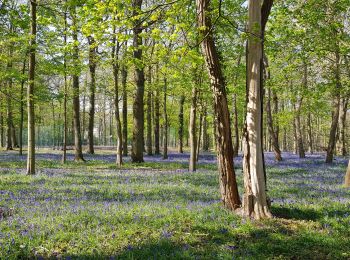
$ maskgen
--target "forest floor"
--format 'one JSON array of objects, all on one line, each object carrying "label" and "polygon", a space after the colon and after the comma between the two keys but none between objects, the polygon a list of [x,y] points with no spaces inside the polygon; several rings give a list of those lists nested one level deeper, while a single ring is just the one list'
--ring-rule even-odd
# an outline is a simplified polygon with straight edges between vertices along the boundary
[{"label": "forest floor", "polygon": [[[284,153],[284,162],[274,163],[272,153],[266,153],[268,193],[272,200],[273,219],[259,222],[240,218],[221,206],[215,156],[211,154],[201,155],[198,172],[192,174],[187,171],[188,154],[180,155],[172,152],[164,162],[160,157],[145,157],[146,163],[132,166],[128,157],[122,169],[114,167],[115,151],[98,150],[96,155],[85,156],[87,163],[68,162],[65,166],[60,164],[60,151],[40,149],[38,153],[37,176],[25,176],[25,156],[19,156],[16,151],[10,152],[2,151],[0,155],[0,207],[13,209],[0,218],[0,259],[37,258],[88,259],[233,259],[350,259],[350,191],[342,186],[347,160],[338,156],[332,165],[324,164],[324,154],[307,155],[307,159],[298,159],[296,155]],[[238,185],[242,188],[241,158],[235,158]],[[67,159],[73,158],[71,153]]]}]

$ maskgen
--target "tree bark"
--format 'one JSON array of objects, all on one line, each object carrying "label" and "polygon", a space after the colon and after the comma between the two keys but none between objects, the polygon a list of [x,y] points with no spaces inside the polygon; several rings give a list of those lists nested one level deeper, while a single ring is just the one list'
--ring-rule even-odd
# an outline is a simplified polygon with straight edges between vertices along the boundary
[{"label": "tree bark", "polygon": [[266,178],[263,153],[262,126],[262,116],[263,104],[262,100],[263,94],[262,74],[263,58],[263,48],[264,30],[269,12],[273,2],[265,0],[262,7],[262,0],[248,0],[248,30],[250,34],[248,38],[247,51],[247,111],[244,135],[244,149],[243,168],[245,192],[243,202],[243,215],[251,217],[255,219],[270,218],[272,217],[269,206],[266,190]]},{"label": "tree bark", "polygon": [[150,65],[149,67],[148,74],[148,82],[147,101],[147,133],[146,146],[146,150],[148,155],[153,155],[152,142],[152,95],[151,86],[152,80],[151,75],[152,70]]},{"label": "tree bark", "polygon": [[3,121],[4,116],[2,112],[0,112],[0,132],[1,138],[0,136],[1,140],[0,141],[1,147],[4,147],[5,146],[4,137],[4,119]]},{"label": "tree bark", "polygon": [[[133,53],[133,57],[137,62],[135,69],[135,81],[136,89],[134,97],[133,110],[133,128],[132,149],[131,158],[132,162],[136,163],[140,163],[144,161],[143,157],[144,145],[144,89],[145,83],[144,70],[144,66],[142,63],[142,35],[141,37],[142,29],[139,19],[135,19],[134,23],[133,32],[133,45],[134,49]],[[142,0],[132,0],[133,12],[133,16],[136,17],[140,13],[142,6]]]},{"label": "tree bark", "polygon": [[30,44],[29,67],[29,81],[27,89],[27,99],[28,121],[28,137],[27,168],[27,174],[35,174],[35,130],[34,97],[34,88],[35,70],[35,66],[36,60],[35,62],[36,46],[36,33],[37,29],[36,22],[36,10],[37,4],[36,0],[32,0],[30,3],[31,25],[30,28]]},{"label": "tree bark", "polygon": [[74,133],[74,144],[75,156],[74,161],[85,161],[83,157],[82,150],[81,130],[80,127],[80,113],[79,90],[79,71],[78,64],[79,56],[78,35],[77,26],[76,7],[73,7],[72,12],[73,38],[75,44],[73,48],[73,59],[74,73],[72,76],[73,82],[72,86],[73,90],[73,111]]},{"label": "tree bark", "polygon": [[197,163],[199,161],[199,157],[200,151],[201,142],[203,127],[203,111],[200,112],[199,121],[198,135],[197,140],[198,140],[196,144],[197,151],[196,152],[196,159]]},{"label": "tree bark", "polygon": [[241,204],[238,191],[234,169],[232,139],[231,132],[230,119],[228,107],[226,89],[224,77],[222,72],[218,54],[212,33],[212,25],[210,15],[209,0],[196,0],[198,25],[201,30],[201,35],[203,38],[201,45],[207,67],[214,99],[215,134],[217,155],[220,178],[220,183],[221,199],[225,207],[231,210],[239,208]]},{"label": "tree bark", "polygon": [[97,49],[95,40],[93,36],[89,36],[88,38],[89,46],[89,66],[91,82],[90,83],[90,96],[89,100],[90,104],[89,111],[88,134],[88,151],[86,151],[90,154],[94,154],[94,132],[93,134],[94,128],[95,106],[95,98],[96,80],[96,76],[95,78],[96,72],[96,55]]}]

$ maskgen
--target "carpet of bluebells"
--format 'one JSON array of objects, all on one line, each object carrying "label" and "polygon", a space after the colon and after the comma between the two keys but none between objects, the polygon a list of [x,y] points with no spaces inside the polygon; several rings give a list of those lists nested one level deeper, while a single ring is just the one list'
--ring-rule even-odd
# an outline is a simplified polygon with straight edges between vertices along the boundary
[{"label": "carpet of bluebells", "polygon": [[[86,156],[87,163],[73,163],[71,153],[67,158],[71,161],[63,166],[60,162],[61,152],[41,149],[38,154],[37,175],[25,176],[25,156],[19,156],[16,151],[0,153],[0,207],[12,208],[11,215],[0,217],[0,259],[48,259],[254,259],[350,259],[350,190],[342,186],[347,159],[337,157],[333,164],[324,164],[324,154],[307,155],[306,159],[299,159],[295,154],[283,153],[284,160],[280,163],[274,162],[272,153],[265,153],[267,171],[268,193],[272,200],[273,219],[259,222],[240,218],[221,206],[215,156],[211,154],[200,155],[198,172],[190,174],[187,170],[188,154],[170,154],[168,160],[147,156],[144,164],[132,165],[128,157],[122,169],[114,167],[115,155],[113,151],[98,150],[96,155]],[[243,187],[241,165],[242,158],[234,158],[239,187]]]}]

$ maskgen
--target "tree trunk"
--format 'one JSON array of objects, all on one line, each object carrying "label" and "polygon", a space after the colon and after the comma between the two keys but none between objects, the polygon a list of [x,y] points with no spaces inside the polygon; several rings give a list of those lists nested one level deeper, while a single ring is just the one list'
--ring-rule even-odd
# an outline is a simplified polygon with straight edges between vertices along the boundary
[{"label": "tree trunk", "polygon": [[164,90],[163,97],[163,118],[164,122],[163,133],[163,159],[168,159],[168,124],[167,105],[167,81],[165,77],[164,79],[164,86],[163,92]]},{"label": "tree trunk", "polygon": [[345,177],[345,187],[350,187],[350,159],[349,161]]},{"label": "tree trunk", "polygon": [[[63,152],[62,159],[62,163],[65,164],[66,162],[67,139],[68,130],[67,119],[67,97],[68,93],[67,84],[67,63],[66,52],[64,49],[64,65],[63,63],[64,69],[64,89],[63,114],[64,119],[63,132],[63,143],[62,148]],[[64,46],[68,45],[67,44],[67,10],[65,10],[64,17],[64,37],[63,35],[64,41]]]},{"label": "tree trunk", "polygon": [[295,106],[295,113],[296,111],[295,122],[296,139],[297,153],[299,154],[299,158],[305,158],[305,152],[303,140],[302,129],[300,116],[301,112],[301,98]]},{"label": "tree trunk", "polygon": [[[244,135],[244,149],[243,168],[245,192],[243,202],[243,215],[258,219],[273,217],[270,212],[268,200],[266,192],[266,177],[264,164],[262,132],[263,88],[262,80],[263,50],[264,29],[272,2],[265,0],[262,7],[262,0],[248,0],[248,31],[252,34],[248,36],[247,53],[247,111]],[[261,40],[257,38],[257,35],[261,36]],[[265,12],[267,7],[267,15]]]},{"label": "tree trunk", "polygon": [[[114,25],[113,27],[112,49],[111,57],[112,59],[112,65],[114,80],[114,95],[115,113],[117,133],[117,149],[116,164],[119,168],[122,164],[122,126],[120,118],[119,105],[119,80],[118,82],[119,77],[119,73],[118,56],[120,48],[120,45],[118,41],[117,43],[116,36],[116,29]],[[104,133],[106,130],[106,125],[104,122]],[[105,119],[104,117],[104,121],[106,121]]]},{"label": "tree trunk", "polygon": [[340,132],[340,136],[341,154],[342,156],[346,156],[347,155],[346,138],[346,133],[345,135],[346,127],[346,118],[348,106],[349,98],[345,97],[342,102],[342,108],[340,118],[341,127]]},{"label": "tree trunk", "polygon": [[333,108],[332,117],[332,121],[329,135],[327,151],[325,163],[332,163],[333,161],[334,150],[336,141],[336,134],[338,126],[339,117],[340,109],[340,90],[341,86],[340,77],[340,59],[339,50],[338,48],[336,52],[335,69],[335,78],[336,84],[334,94]]},{"label": "tree trunk", "polygon": [[183,113],[184,108],[185,96],[183,95],[181,95],[180,100],[180,108],[178,117],[179,123],[178,136],[179,144],[178,149],[179,153],[183,153],[183,144],[184,126],[184,111]]},{"label": "tree trunk", "polygon": [[[23,155],[23,134],[24,116],[24,87],[25,81],[23,78],[21,81],[20,104],[20,120],[19,139],[19,155]],[[23,77],[24,76],[26,68],[26,57],[23,62],[22,73]]]},{"label": "tree trunk", "polygon": [[209,151],[209,139],[208,130],[207,113],[207,109],[205,105],[203,113],[203,131],[202,135],[203,145],[203,151]]},{"label": "tree trunk", "polygon": [[197,151],[196,152],[196,159],[197,163],[199,160],[200,148],[201,144],[201,140],[203,128],[203,111],[200,112],[199,121],[198,135],[197,140],[198,140],[196,144]]},{"label": "tree trunk", "polygon": [[3,114],[0,110],[0,132],[1,138],[0,136],[1,140],[0,141],[1,147],[4,147],[5,146],[4,141],[4,122],[3,118],[4,118]]},{"label": "tree trunk", "polygon": [[127,156],[128,154],[128,143],[127,141],[128,137],[128,133],[127,112],[127,92],[126,88],[127,76],[127,70],[125,66],[126,65],[123,65],[121,71],[122,79],[123,99],[122,109],[123,125],[122,135],[123,145],[123,156]]},{"label": "tree trunk", "polygon": [[79,46],[77,45],[78,41],[77,21],[76,12],[75,6],[72,11],[73,38],[75,43],[73,50],[73,65],[75,69],[74,73],[72,76],[73,82],[72,86],[73,90],[73,112],[74,132],[74,136],[75,156],[74,161],[85,161],[83,157],[82,151],[82,147],[80,123],[80,113],[79,90],[79,71],[78,67],[79,57]]},{"label": "tree trunk", "polygon": [[192,94],[191,103],[190,114],[189,129],[190,149],[189,171],[192,172],[196,171],[196,154],[197,150],[196,147],[197,143],[196,132],[196,121],[197,101],[197,96],[198,92],[196,88],[196,86],[195,85],[192,89]]},{"label": "tree trunk", "polygon": [[35,174],[35,125],[34,102],[34,87],[35,69],[36,39],[36,10],[37,4],[36,0],[32,0],[30,3],[31,25],[30,34],[30,44],[29,67],[29,81],[27,89],[27,99],[28,121],[28,142],[27,163],[27,174]]},{"label": "tree trunk", "polygon": [[152,69],[151,71],[151,66],[149,66],[148,77],[148,82],[147,101],[147,137],[146,142],[147,150],[146,150],[148,155],[153,155],[152,146],[152,96],[151,85],[152,81],[151,76]]},{"label": "tree trunk", "polygon": [[95,98],[96,80],[96,76],[95,78],[96,72],[96,53],[97,49],[95,40],[93,36],[89,36],[88,38],[89,46],[89,66],[91,82],[90,83],[90,97],[89,99],[90,103],[89,112],[88,133],[88,151],[86,151],[90,154],[94,154],[94,133],[93,135],[94,128],[95,106]]},{"label": "tree trunk", "polygon": [[233,95],[233,99],[234,117],[234,130],[235,136],[234,134],[235,139],[233,149],[234,157],[238,156],[239,148],[239,134],[238,121],[238,117],[237,100],[237,95],[235,92]]},{"label": "tree trunk", "polygon": [[312,131],[311,118],[311,114],[312,113],[308,112],[307,119],[307,127],[308,143],[308,149],[309,153],[313,154],[314,150],[313,152],[313,142]]},{"label": "tree trunk", "polygon": [[266,107],[267,121],[268,129],[271,140],[271,145],[273,149],[275,156],[275,160],[278,161],[282,161],[281,151],[280,150],[277,135],[274,129],[272,114],[271,109],[271,90],[272,89],[268,88],[268,95],[266,103]]},{"label": "tree trunk", "polygon": [[154,126],[154,138],[155,150],[155,154],[158,155],[160,154],[160,119],[159,121],[160,115],[160,108],[159,99],[160,99],[158,90],[156,90],[154,102],[155,109]]},{"label": "tree trunk", "polygon": [[[13,144],[12,131],[13,123],[12,104],[12,99],[11,97],[13,89],[12,90],[13,81],[11,77],[8,81],[7,96],[6,98],[7,102],[7,146],[6,150],[13,150]],[[10,61],[7,66],[10,71],[12,67],[12,61]],[[10,50],[9,55],[11,58],[12,60],[12,49],[10,46]]]},{"label": "tree trunk", "polygon": [[240,207],[241,202],[240,202],[234,169],[232,139],[231,132],[230,119],[227,100],[225,81],[222,72],[218,54],[212,33],[212,25],[209,10],[209,0],[196,0],[197,8],[198,25],[201,30],[201,35],[203,39],[201,45],[207,67],[214,99],[213,101],[214,105],[215,131],[216,147],[220,180],[221,199],[225,207],[229,209],[234,210]]}]

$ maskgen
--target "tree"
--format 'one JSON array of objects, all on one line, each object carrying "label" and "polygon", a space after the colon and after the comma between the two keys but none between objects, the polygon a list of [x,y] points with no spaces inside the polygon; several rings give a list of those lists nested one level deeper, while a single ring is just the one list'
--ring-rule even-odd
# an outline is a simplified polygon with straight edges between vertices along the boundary
[{"label": "tree", "polygon": [[37,4],[36,0],[32,0],[30,3],[31,22],[30,35],[30,40],[29,63],[29,74],[28,81],[29,79],[27,90],[27,99],[28,121],[28,142],[27,165],[27,174],[31,175],[35,173],[35,122],[34,99],[34,88],[35,70],[36,60],[35,62],[36,47],[37,19],[36,14],[37,16],[36,10]]},{"label": "tree", "polygon": [[73,38],[74,43],[73,50],[73,60],[74,72],[72,76],[73,82],[72,86],[73,90],[73,113],[74,135],[74,144],[75,156],[74,161],[85,161],[83,157],[82,150],[82,145],[80,125],[80,112],[79,89],[79,77],[80,71],[78,62],[79,60],[79,47],[78,34],[77,21],[76,6],[71,7],[72,28]]},{"label": "tree", "polygon": [[239,208],[241,204],[238,191],[234,169],[232,140],[230,123],[230,119],[227,101],[226,89],[224,77],[222,72],[219,58],[216,46],[213,38],[212,25],[210,14],[210,0],[196,0],[197,12],[197,20],[202,39],[201,46],[207,67],[214,101],[213,99],[215,122],[215,134],[217,150],[217,156],[220,179],[221,200],[226,208],[232,210]]},{"label": "tree", "polygon": [[144,66],[142,62],[142,36],[141,34],[143,30],[141,22],[138,17],[141,11],[142,5],[142,0],[133,0],[132,3],[133,11],[133,15],[135,18],[133,28],[133,57],[135,61],[135,82],[136,88],[134,96],[133,111],[133,128],[132,149],[131,158],[132,162],[140,163],[144,161],[143,157],[144,143],[144,89],[145,85]]},{"label": "tree", "polygon": [[263,94],[262,74],[263,68],[263,46],[264,32],[266,24],[273,2],[269,0],[265,0],[262,4],[262,0],[248,0],[248,29],[247,58],[247,112],[244,133],[244,154],[243,163],[244,185],[245,192],[243,200],[243,215],[257,219],[268,218],[272,217],[269,207],[266,191],[266,178],[263,153],[262,126]]}]

